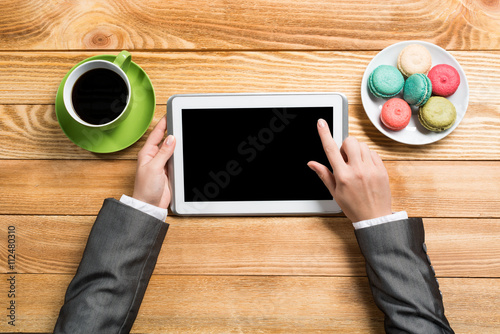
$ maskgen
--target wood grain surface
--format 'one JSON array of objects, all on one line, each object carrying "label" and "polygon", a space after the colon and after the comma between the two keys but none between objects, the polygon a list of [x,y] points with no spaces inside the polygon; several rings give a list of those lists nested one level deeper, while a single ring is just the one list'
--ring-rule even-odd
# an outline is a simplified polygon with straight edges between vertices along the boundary
[{"label": "wood grain surface", "polygon": [[[334,91],[343,92],[347,97],[350,104],[361,104],[360,90],[362,77],[366,68],[377,52],[369,51],[343,51],[293,52],[289,51],[273,52],[144,52],[132,52],[132,59],[146,71],[153,84],[158,104],[165,104],[171,95],[186,93],[286,92],[330,92]],[[95,52],[0,52],[0,104],[54,104],[57,90],[66,73],[77,63],[96,54]],[[500,95],[498,91],[500,84],[500,51],[479,51],[475,52],[451,51],[464,70],[469,84],[469,103],[484,106],[500,104]],[[119,54],[115,52],[102,52],[97,54]]]},{"label": "wood grain surface", "polygon": [[[366,276],[363,257],[359,251],[351,223],[343,217],[211,217],[187,218],[171,216],[167,220],[170,226],[155,269],[155,274],[184,275],[261,275],[324,276]],[[0,217],[0,240],[9,226],[16,226],[18,245],[17,272],[31,274],[74,274],[83,252],[95,216],[34,216],[14,215]],[[426,242],[429,254],[438,277],[500,277],[500,219],[445,219],[425,218],[424,223],[427,234]],[[7,263],[0,263],[0,272],[8,272]],[[0,249],[0,256],[7,258],[7,249]]]},{"label": "wood grain surface", "polygon": [[[191,1],[133,0],[3,0],[0,7],[0,282],[0,333],[51,333],[67,287],[79,263],[90,230],[104,198],[132,194],[137,154],[155,123],[165,114],[168,97],[183,93],[280,92],[343,92],[349,99],[349,132],[382,156],[390,175],[394,211],[407,210],[410,216],[424,217],[428,252],[439,279],[447,316],[456,333],[499,333],[500,323],[500,80],[500,2],[494,0],[340,1],[202,0]],[[326,217],[167,217],[170,228],[132,333],[383,333],[383,317],[372,301],[362,259],[350,222],[340,214]],[[379,51],[395,42],[422,39],[448,49],[464,69],[469,85],[469,105],[463,121],[450,135],[436,143],[422,146],[401,145],[384,136],[371,124],[363,109],[360,91],[361,81],[367,65]],[[64,135],[55,117],[55,95],[62,79],[75,64],[91,56],[117,53],[124,49],[130,50],[134,61],[144,69],[153,83],[157,103],[153,122],[145,136],[129,148],[110,154],[95,154],[79,148]],[[7,324],[8,278],[16,276],[16,328]],[[7,235],[9,227],[16,229],[16,265],[14,274],[8,265]]]},{"label": "wood grain surface", "polygon": [[[111,197],[119,198],[123,194],[132,194],[135,170],[135,161],[125,160],[106,160],[102,161],[82,160],[0,160],[0,167],[2,183],[0,190],[0,214],[73,215],[95,215],[102,204],[104,198]],[[387,161],[386,165],[390,178],[394,211],[406,210],[410,216],[431,217],[473,217],[484,218],[493,217],[500,218],[500,194],[498,186],[500,182],[500,161],[461,162],[409,161]]]},{"label": "wood grain surface", "polygon": [[177,0],[163,1],[159,0],[67,1],[59,0],[51,1],[33,0],[27,1],[3,0],[2,7],[4,14],[0,16],[0,48],[4,50],[38,50],[123,49],[169,50],[244,49],[300,49],[371,50],[380,49],[396,42],[412,39],[427,40],[448,49],[472,50],[477,49],[500,49],[500,6],[497,1],[479,0],[446,0],[437,2],[432,0],[375,2],[342,0],[336,1],[323,0],[291,1],[252,0],[243,2],[236,0],[199,0],[188,2]]},{"label": "wood grain surface", "polygon": [[[372,124],[366,115],[362,106],[350,104],[349,109],[349,134],[368,144],[370,148],[376,150],[384,160],[494,160],[500,156],[500,105],[492,105],[478,104],[470,105],[464,118],[458,127],[444,139],[429,145],[413,146],[397,143],[380,133]],[[115,153],[105,154],[98,154],[87,151],[79,147],[66,137],[58,124],[53,105],[0,105],[0,143],[0,156],[4,159],[21,159],[25,160],[36,159],[136,159],[139,151],[152,128],[166,113],[166,105],[157,105],[154,118],[147,133],[138,142],[126,149]]]},{"label": "wood grain surface", "polygon": [[[347,333],[383,333],[383,316],[373,303],[366,277],[311,277],[289,276],[203,276],[153,275],[133,329],[132,333],[198,333],[203,332],[230,333],[311,333],[324,332]],[[496,302],[500,289],[499,279],[453,278],[440,278],[439,282],[445,304],[445,313],[456,333],[496,333],[500,324],[500,305]],[[51,332],[64,297],[64,292],[73,275],[36,274],[32,275],[18,274],[16,284],[26,292],[19,296],[18,303],[20,317],[16,320],[19,327],[28,332]],[[5,322],[0,322],[0,331],[10,331]],[[5,282],[9,276],[1,273],[0,279]]]}]

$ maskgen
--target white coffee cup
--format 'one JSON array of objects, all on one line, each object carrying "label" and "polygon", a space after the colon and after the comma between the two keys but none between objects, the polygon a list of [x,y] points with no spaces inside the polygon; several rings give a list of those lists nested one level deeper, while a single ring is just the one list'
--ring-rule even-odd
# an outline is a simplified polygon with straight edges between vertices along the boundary
[{"label": "white coffee cup", "polygon": [[[132,103],[132,90],[130,82],[126,74],[131,61],[131,57],[130,53],[126,51],[122,51],[116,58],[114,62],[103,60],[93,60],[83,63],[73,70],[68,77],[64,85],[63,92],[63,98],[66,109],[72,118],[79,123],[90,128],[98,128],[102,130],[108,130],[114,128],[126,118],[130,112]],[[113,72],[119,75],[126,85],[127,91],[126,102],[125,97],[121,97],[119,102],[126,104],[121,111],[120,109],[118,116],[110,118],[103,118],[99,124],[90,123],[82,119],[75,110],[72,97],[75,84],[84,74],[95,69],[105,69]],[[111,110],[113,107],[113,103],[110,108]]]}]

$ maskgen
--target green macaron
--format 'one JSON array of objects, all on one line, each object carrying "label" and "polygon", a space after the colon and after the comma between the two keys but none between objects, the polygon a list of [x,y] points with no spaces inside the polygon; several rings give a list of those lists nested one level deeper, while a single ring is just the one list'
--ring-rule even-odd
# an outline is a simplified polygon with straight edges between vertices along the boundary
[{"label": "green macaron", "polygon": [[368,81],[369,90],[377,97],[382,98],[389,98],[394,96],[398,94],[403,89],[404,83],[404,78],[400,71],[396,67],[388,65],[379,65],[370,75]]},{"label": "green macaron", "polygon": [[432,92],[432,85],[430,80],[425,74],[417,73],[410,76],[406,81],[404,85],[403,99],[410,105],[422,106],[428,101],[431,96]]},{"label": "green macaron", "polygon": [[457,115],[455,106],[446,98],[437,96],[433,96],[428,100],[426,104],[420,107],[419,110],[418,118],[421,124],[428,130],[436,132],[440,132],[450,128],[454,124]]}]

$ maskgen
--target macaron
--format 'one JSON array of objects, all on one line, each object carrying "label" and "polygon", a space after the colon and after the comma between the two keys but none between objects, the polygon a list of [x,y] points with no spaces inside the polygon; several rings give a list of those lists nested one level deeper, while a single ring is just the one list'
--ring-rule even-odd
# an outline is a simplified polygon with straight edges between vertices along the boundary
[{"label": "macaron", "polygon": [[403,49],[398,56],[397,67],[405,77],[409,77],[416,73],[420,73],[427,74],[431,68],[432,64],[432,58],[430,52],[423,46],[419,44],[410,44]]},{"label": "macaron", "polygon": [[440,64],[433,67],[429,72],[427,76],[432,83],[432,93],[435,95],[446,97],[450,96],[455,93],[458,88],[460,84],[460,76],[457,70],[453,67],[447,64]]},{"label": "macaron", "polygon": [[394,131],[398,131],[403,129],[409,124],[411,117],[411,108],[407,102],[402,99],[398,98],[392,98],[384,103],[380,116],[381,122],[389,129]]},{"label": "macaron", "polygon": [[406,81],[404,85],[404,89],[403,96],[404,100],[411,105],[420,106],[424,105],[429,99],[432,93],[432,86],[431,81],[425,74],[417,73],[410,76]]},{"label": "macaron", "polygon": [[428,130],[436,132],[440,132],[450,128],[454,123],[457,115],[455,106],[447,99],[443,97],[436,96],[432,96],[425,105],[421,106],[419,110],[418,118],[421,124]]},{"label": "macaron", "polygon": [[404,83],[404,78],[397,68],[393,66],[387,65],[379,65],[370,75],[368,81],[369,90],[377,97],[382,98],[389,98],[394,96],[398,94],[403,89]]}]

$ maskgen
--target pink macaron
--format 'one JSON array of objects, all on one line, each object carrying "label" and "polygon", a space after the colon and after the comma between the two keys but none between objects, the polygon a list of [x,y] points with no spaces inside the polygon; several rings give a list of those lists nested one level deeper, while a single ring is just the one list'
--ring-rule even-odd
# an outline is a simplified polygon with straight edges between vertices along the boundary
[{"label": "pink macaron", "polygon": [[394,131],[398,131],[403,129],[409,124],[411,117],[411,108],[407,102],[402,99],[398,98],[392,98],[384,103],[380,116],[381,122],[389,129]]},{"label": "pink macaron", "polygon": [[445,64],[441,64],[433,67],[429,72],[427,76],[430,80],[432,84],[432,94],[440,96],[447,97],[455,93],[458,88],[460,84],[460,76],[457,70],[453,67],[449,65]]}]

